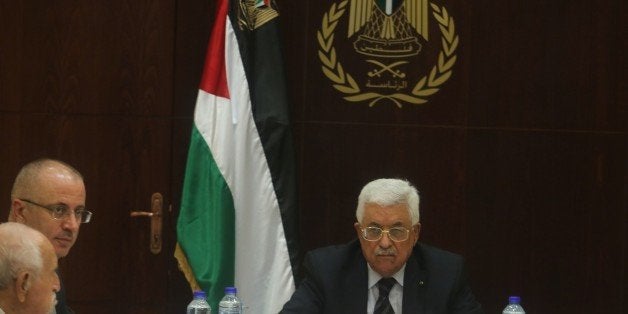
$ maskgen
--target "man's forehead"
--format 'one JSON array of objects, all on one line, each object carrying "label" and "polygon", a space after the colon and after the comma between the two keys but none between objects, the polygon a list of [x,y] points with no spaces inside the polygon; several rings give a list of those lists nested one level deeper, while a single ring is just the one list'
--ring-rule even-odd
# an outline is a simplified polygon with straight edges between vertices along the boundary
[{"label": "man's forehead", "polygon": [[46,167],[40,171],[38,177],[43,180],[50,180],[71,181],[82,181],[82,178],[74,172],[66,168],[59,165],[51,165]]},{"label": "man's forehead", "polygon": [[84,195],[85,193],[85,188],[83,180],[79,177],[70,172],[62,173],[46,172],[48,173],[41,173],[33,188],[36,188],[38,193],[46,193],[65,194],[69,192],[73,194]]}]

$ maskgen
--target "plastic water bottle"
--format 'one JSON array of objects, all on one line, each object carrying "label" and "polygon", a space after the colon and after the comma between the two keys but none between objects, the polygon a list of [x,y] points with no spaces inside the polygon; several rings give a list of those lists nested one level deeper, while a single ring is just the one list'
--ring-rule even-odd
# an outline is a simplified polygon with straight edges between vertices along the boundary
[{"label": "plastic water bottle", "polygon": [[509,299],[509,303],[504,309],[502,313],[503,314],[525,314],[525,312],[521,305],[520,306],[521,298],[518,296],[510,296]]},{"label": "plastic water bottle", "polygon": [[195,291],[193,300],[188,304],[187,309],[187,314],[211,314],[211,308],[209,304],[206,300],[206,293],[203,291]]},{"label": "plastic water bottle", "polygon": [[236,295],[238,290],[234,287],[225,287],[225,295],[219,303],[218,314],[242,314],[242,303]]}]

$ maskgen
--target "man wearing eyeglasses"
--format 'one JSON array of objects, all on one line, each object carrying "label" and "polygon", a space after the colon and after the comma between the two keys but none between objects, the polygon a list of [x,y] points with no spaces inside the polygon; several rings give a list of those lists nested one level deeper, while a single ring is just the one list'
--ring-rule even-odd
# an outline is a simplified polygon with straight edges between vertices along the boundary
[{"label": "man wearing eyeglasses", "polygon": [[419,243],[420,224],[418,192],[408,181],[397,179],[377,179],[364,186],[359,196],[356,214],[357,221],[354,226],[358,239],[344,245],[332,246],[311,251],[306,256],[304,262],[305,277],[280,313],[363,313],[387,314],[396,313],[428,313],[433,314],[466,313],[481,314],[483,310],[475,298],[468,284],[461,256]]},{"label": "man wearing eyeglasses", "polygon": [[[88,223],[91,219],[92,213],[85,209],[86,193],[82,175],[71,166],[59,160],[47,159],[38,159],[24,166],[19,172],[15,180],[11,193],[11,207],[9,215],[9,221],[23,223],[43,233],[53,245],[57,258],[61,258],[67,255],[77,239],[81,224]],[[66,304],[64,287],[61,283],[61,288],[57,295],[57,304],[55,308],[57,314],[72,313]]]}]

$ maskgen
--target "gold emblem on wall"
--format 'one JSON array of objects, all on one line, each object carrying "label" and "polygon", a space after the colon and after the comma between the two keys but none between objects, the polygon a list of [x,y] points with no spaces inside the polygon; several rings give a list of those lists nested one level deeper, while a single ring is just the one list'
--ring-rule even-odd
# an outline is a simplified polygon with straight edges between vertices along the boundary
[{"label": "gold emblem on wall", "polygon": [[[332,82],[334,88],[342,94],[344,99],[351,102],[368,102],[370,107],[387,100],[401,108],[404,103],[415,104],[425,104],[429,97],[438,92],[443,84],[451,77],[456,58],[455,52],[460,39],[455,32],[454,18],[448,14],[446,8],[425,0],[343,0],[332,4],[329,10],[324,14],[321,27],[316,33],[319,46],[318,55],[322,65],[323,74]],[[357,69],[363,71],[355,76],[345,70],[337,53],[334,40],[340,34],[339,27],[345,20],[347,26],[346,41],[351,44],[353,56],[363,62]],[[432,26],[437,24],[441,41],[436,54],[429,40],[430,14],[433,18]],[[428,58],[430,47],[434,56],[433,66],[424,66],[425,62]]]}]

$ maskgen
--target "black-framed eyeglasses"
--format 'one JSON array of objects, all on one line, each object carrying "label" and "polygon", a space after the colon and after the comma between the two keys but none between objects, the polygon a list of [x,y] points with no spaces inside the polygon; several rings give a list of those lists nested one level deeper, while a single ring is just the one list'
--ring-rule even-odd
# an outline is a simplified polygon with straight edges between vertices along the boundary
[{"label": "black-framed eyeglasses", "polygon": [[83,223],[89,223],[91,220],[92,214],[93,213],[84,209],[71,210],[67,205],[59,204],[46,206],[35,202],[28,199],[24,199],[20,198],[21,201],[31,204],[49,211],[53,219],[59,220],[63,220],[67,218],[73,212],[74,216],[78,222]]},{"label": "black-framed eyeglasses", "polygon": [[370,226],[361,229],[363,238],[368,241],[378,241],[382,238],[384,233],[387,233],[390,239],[395,242],[401,242],[405,241],[409,238],[409,234],[410,230],[404,227],[398,226],[399,227],[394,227],[387,229],[383,229],[379,227]]}]

